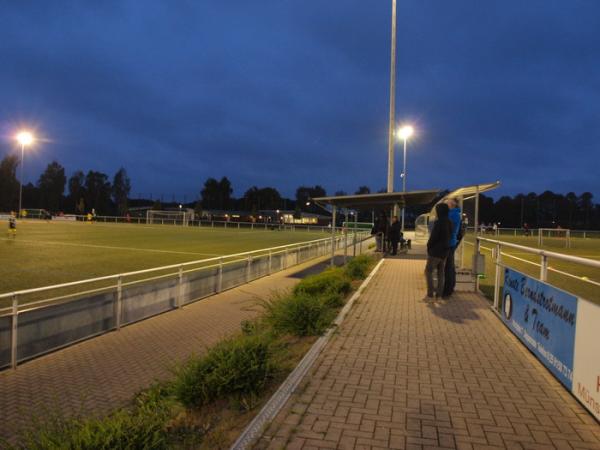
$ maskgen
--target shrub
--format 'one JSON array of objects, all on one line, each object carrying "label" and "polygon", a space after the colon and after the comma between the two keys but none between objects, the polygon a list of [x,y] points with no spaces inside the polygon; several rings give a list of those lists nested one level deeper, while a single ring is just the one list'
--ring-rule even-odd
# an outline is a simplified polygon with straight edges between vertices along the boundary
[{"label": "shrub", "polygon": [[348,279],[344,276],[344,272],[338,268],[330,268],[319,274],[310,276],[299,282],[293,289],[294,294],[304,294],[314,296],[337,294],[342,298],[351,291],[351,285]]},{"label": "shrub", "polygon": [[367,255],[359,255],[350,260],[344,267],[344,272],[348,278],[355,280],[365,278],[368,274],[373,261],[372,257]]},{"label": "shrub", "polygon": [[168,449],[168,438],[167,423],[171,416],[171,409],[168,403],[158,396],[150,393],[137,398],[135,407],[131,409],[121,409],[104,418],[96,419],[70,419],[54,418],[44,423],[34,431],[26,433],[22,438],[21,443],[17,448],[36,450],[54,450],[77,449],[85,450],[110,449]]},{"label": "shrub", "polygon": [[220,398],[231,398],[243,403],[246,398],[259,394],[275,370],[271,357],[271,339],[264,335],[241,335],[221,342],[209,350],[205,356],[191,359],[179,372],[174,383],[174,391],[177,398],[187,407],[199,407]]},{"label": "shrub", "polygon": [[269,302],[265,302],[266,312],[266,319],[271,325],[276,332],[293,334],[297,336],[308,336],[319,335],[323,333],[331,323],[335,316],[335,312],[320,296],[309,295],[305,293],[299,293],[282,296],[278,296]]}]

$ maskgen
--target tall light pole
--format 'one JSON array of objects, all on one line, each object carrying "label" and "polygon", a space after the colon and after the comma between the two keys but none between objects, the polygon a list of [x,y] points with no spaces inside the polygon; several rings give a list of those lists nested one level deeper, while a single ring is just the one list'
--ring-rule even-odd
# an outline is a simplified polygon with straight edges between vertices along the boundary
[{"label": "tall light pole", "polygon": [[395,89],[396,67],[396,0],[392,0],[392,14],[391,51],[390,74],[390,97],[389,120],[388,151],[388,163],[387,186],[387,192],[394,192],[394,144],[395,122]]},{"label": "tall light pole", "polygon": [[[403,170],[402,174],[403,188],[403,192],[406,192],[406,181],[407,175],[406,171],[407,159],[407,140],[413,135],[414,131],[413,127],[409,125],[403,125],[398,131],[398,137],[403,140]],[[401,225],[402,231],[404,231],[405,217],[405,209],[403,206],[402,211],[402,218]]]},{"label": "tall light pole", "polygon": [[34,140],[33,136],[30,132],[26,131],[21,131],[16,135],[16,139],[21,146],[21,160],[20,179],[19,202],[18,217],[21,217],[22,205],[22,195],[23,175],[24,153],[25,146],[32,144]]}]

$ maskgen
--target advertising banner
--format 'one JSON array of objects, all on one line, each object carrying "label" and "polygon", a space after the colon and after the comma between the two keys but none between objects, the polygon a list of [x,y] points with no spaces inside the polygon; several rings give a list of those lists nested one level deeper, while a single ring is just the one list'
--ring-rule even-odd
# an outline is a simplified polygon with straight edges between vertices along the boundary
[{"label": "advertising banner", "polygon": [[599,337],[600,315],[600,306],[583,299],[579,299],[577,315],[577,327],[574,366],[573,383],[573,393],[586,408],[600,421],[600,341]]},{"label": "advertising banner", "polygon": [[502,318],[512,331],[537,357],[554,375],[562,383],[571,391],[573,386],[573,370],[578,301],[577,297],[556,288],[517,271],[506,268],[505,273],[505,279],[503,291]]}]

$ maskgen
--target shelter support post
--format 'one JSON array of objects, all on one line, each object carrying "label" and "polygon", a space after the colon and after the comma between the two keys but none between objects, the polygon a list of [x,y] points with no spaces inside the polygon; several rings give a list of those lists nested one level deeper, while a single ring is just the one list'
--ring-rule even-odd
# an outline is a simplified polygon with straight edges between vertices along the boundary
[{"label": "shelter support post", "polygon": [[336,245],[335,240],[336,217],[337,208],[334,204],[332,210],[331,236],[331,259],[330,264],[332,267],[334,266],[335,250]]},{"label": "shelter support post", "polygon": [[[459,266],[461,269],[464,268],[464,240],[465,242],[464,235],[462,241],[461,239],[460,247],[460,251],[459,256],[460,254],[460,259]],[[464,196],[461,195],[459,198],[459,207],[461,212],[461,216],[464,211]],[[460,226],[462,226],[462,215],[461,217],[461,221]]]},{"label": "shelter support post", "polygon": [[357,242],[357,231],[358,215],[358,211],[355,211],[354,218],[355,219],[354,223],[353,242],[353,256],[355,257],[357,254],[356,246]]}]

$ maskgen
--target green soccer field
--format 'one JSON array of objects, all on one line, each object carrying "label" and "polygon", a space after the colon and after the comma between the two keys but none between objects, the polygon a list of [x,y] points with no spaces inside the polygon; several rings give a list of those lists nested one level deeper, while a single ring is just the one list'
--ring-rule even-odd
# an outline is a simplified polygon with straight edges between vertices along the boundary
[{"label": "green soccer field", "polygon": [[324,238],[330,235],[322,232],[205,228],[159,225],[115,224],[65,222],[21,221],[18,225],[17,235],[13,238],[7,234],[7,222],[1,222],[0,249],[0,293],[50,285],[197,260]]},{"label": "green soccer field", "polygon": [[[583,278],[600,283],[600,269],[595,268],[575,263],[549,258],[549,267],[575,276],[570,276],[558,273],[552,270],[548,270],[548,282],[561,289],[600,304],[600,286],[588,282]],[[596,260],[600,260],[600,238],[571,238],[571,248],[565,248],[565,239],[557,238],[549,239],[545,237],[545,244],[542,248],[549,251]],[[503,263],[508,266],[525,274],[539,278],[540,268],[540,257],[531,253],[505,247],[502,251],[509,256],[503,256]],[[486,275],[480,282],[481,289],[489,297],[493,297],[493,290],[495,271],[495,267],[491,258],[491,248],[495,245],[488,243],[482,243],[482,253],[486,258]],[[537,237],[511,236],[501,236],[497,237],[490,235],[489,239],[504,241],[529,247],[538,248]],[[473,252],[473,245],[467,245],[473,242],[473,238],[469,235],[465,249],[465,264],[469,267]]]}]

